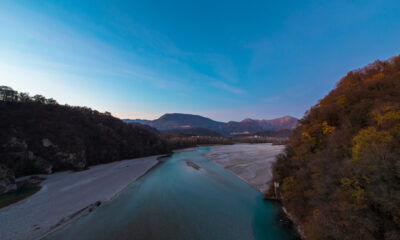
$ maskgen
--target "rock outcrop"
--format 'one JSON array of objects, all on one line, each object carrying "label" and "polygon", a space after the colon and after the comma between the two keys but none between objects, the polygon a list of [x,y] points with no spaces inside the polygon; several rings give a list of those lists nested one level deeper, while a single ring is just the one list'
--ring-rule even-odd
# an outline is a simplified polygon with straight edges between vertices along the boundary
[{"label": "rock outcrop", "polygon": [[7,165],[12,167],[16,171],[18,175],[22,175],[23,173],[30,174],[38,173],[45,174],[50,174],[54,172],[54,170],[83,170],[87,168],[87,162],[86,155],[84,150],[75,152],[66,151],[63,149],[52,143],[50,139],[46,138],[42,139],[42,142],[34,147],[29,146],[26,141],[12,136],[7,143],[2,145],[0,150],[3,161],[5,161]]},{"label": "rock outcrop", "polygon": [[87,163],[85,153],[85,151],[81,151],[76,153],[66,152],[57,152],[55,155],[56,163],[60,165],[59,167],[61,167],[65,168],[80,171],[78,170],[83,170],[87,167]]},{"label": "rock outcrop", "polygon": [[13,171],[8,168],[5,166],[1,164],[0,165],[0,194],[3,194],[15,191],[17,190],[17,185],[15,181],[15,177]]}]

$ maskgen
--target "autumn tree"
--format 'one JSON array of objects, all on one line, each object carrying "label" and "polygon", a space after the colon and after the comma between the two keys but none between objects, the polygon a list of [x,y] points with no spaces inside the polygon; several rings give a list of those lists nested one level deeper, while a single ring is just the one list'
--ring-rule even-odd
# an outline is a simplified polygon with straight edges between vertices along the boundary
[{"label": "autumn tree", "polygon": [[274,181],[281,184],[280,193],[283,203],[309,239],[400,239],[400,97],[400,55],[387,61],[378,61],[361,69],[350,72],[339,81],[336,88],[309,110],[291,136],[284,155],[279,156],[274,166]]}]

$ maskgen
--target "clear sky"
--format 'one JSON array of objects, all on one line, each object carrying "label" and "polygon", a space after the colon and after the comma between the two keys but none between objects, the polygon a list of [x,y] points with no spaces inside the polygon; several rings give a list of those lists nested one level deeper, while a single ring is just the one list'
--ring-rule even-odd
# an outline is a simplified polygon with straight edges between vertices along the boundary
[{"label": "clear sky", "polygon": [[121,117],[154,119],[167,112],[178,112],[200,114],[218,120],[241,120],[245,118],[271,118],[289,115],[299,117],[335,86],[336,82],[349,71],[363,66],[377,59],[384,59],[400,54],[400,0],[320,1],[173,1],[98,1],[20,0],[16,1],[0,0],[0,85],[8,85],[17,90],[52,97],[62,103],[89,107],[102,111],[109,111],[115,116]]}]

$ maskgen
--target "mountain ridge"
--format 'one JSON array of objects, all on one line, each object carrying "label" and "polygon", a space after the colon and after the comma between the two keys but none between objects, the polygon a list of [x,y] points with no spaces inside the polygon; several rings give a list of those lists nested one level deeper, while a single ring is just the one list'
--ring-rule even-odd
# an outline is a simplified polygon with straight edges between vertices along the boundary
[{"label": "mountain ridge", "polygon": [[[170,133],[177,132],[182,132],[182,129],[206,129],[220,134],[226,136],[233,136],[254,134],[260,132],[278,130],[285,130],[283,129],[292,130],[297,126],[298,119],[287,115],[279,118],[269,119],[254,119],[248,118],[238,121],[220,122],[200,115],[180,113],[167,113],[155,120],[135,119],[122,119],[126,123],[138,123],[150,126],[161,132],[166,132]],[[189,132],[191,130],[185,130]]]},{"label": "mountain ridge", "polygon": [[286,129],[294,129],[297,125],[298,119],[287,115],[282,117],[268,120],[264,119],[253,119],[247,118],[241,121],[244,122],[255,122],[265,130],[269,130]]}]

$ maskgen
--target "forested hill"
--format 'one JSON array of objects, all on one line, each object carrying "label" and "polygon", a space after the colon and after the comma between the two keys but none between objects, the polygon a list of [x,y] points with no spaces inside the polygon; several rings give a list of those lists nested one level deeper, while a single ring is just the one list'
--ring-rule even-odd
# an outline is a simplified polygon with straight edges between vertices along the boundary
[{"label": "forested hill", "polygon": [[307,113],[295,130],[286,149],[286,154],[279,157],[274,169],[274,181],[280,182],[280,192],[284,205],[310,240],[317,239],[400,239],[400,55],[387,61],[378,61],[362,69],[350,72],[340,81],[334,89]]},{"label": "forested hill", "polygon": [[45,173],[68,169],[81,170],[91,165],[125,159],[163,153],[167,152],[167,145],[157,134],[139,125],[131,125],[123,123],[120,119],[114,118],[108,113],[103,113],[83,107],[74,107],[57,104],[54,100],[45,98],[41,96],[30,97],[26,95],[13,93],[10,95],[9,89],[2,87],[0,94],[0,150],[0,165],[3,170],[5,166],[11,170],[11,175],[19,176],[28,174]]}]

